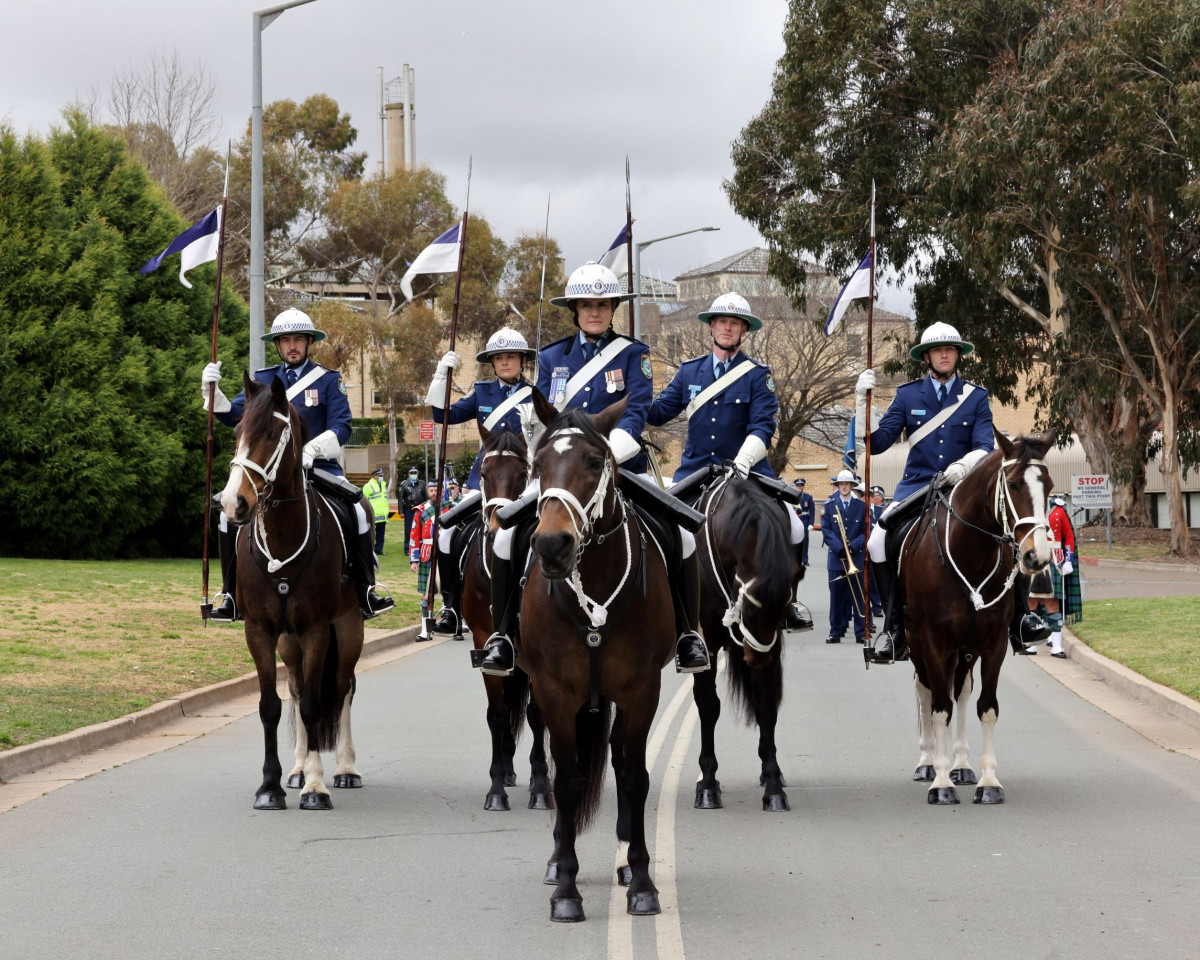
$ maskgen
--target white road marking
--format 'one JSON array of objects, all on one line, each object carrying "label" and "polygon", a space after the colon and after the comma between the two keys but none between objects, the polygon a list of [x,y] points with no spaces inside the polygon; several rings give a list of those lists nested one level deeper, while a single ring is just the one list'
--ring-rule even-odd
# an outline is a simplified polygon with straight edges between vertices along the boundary
[{"label": "white road marking", "polygon": [[654,850],[657,863],[656,881],[662,912],[655,920],[658,960],[684,960],[685,956],[682,938],[681,920],[676,883],[675,859],[675,808],[681,772],[688,755],[690,743],[698,718],[698,711],[693,704],[683,720],[664,776],[659,802],[655,846]]}]

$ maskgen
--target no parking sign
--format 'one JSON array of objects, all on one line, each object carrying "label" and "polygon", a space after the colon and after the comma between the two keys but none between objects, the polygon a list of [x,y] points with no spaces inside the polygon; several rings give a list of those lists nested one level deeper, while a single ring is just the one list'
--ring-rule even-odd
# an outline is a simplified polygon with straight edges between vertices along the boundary
[{"label": "no parking sign", "polygon": [[1072,475],[1072,503],[1075,508],[1095,509],[1112,508],[1112,493],[1108,475]]}]

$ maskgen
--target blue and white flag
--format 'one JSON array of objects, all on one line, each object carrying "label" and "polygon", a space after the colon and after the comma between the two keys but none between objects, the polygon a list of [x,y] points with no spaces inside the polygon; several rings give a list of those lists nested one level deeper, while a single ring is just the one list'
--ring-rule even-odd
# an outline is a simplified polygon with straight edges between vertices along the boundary
[{"label": "blue and white flag", "polygon": [[462,224],[461,220],[436,239],[417,255],[399,282],[406,301],[411,301],[413,297],[411,281],[416,275],[442,273],[456,273],[458,268],[461,228]]},{"label": "blue and white flag", "polygon": [[181,253],[181,261],[179,277],[182,284],[190,289],[192,285],[186,278],[185,274],[194,267],[217,260],[220,236],[220,206],[214,211],[176,237],[160,254],[145,263],[140,269],[139,273],[146,274],[157,270],[164,258],[175,253]]},{"label": "blue and white flag", "polygon": [[854,273],[845,284],[829,313],[824,325],[824,332],[826,336],[831,335],[837,328],[851,300],[869,296],[870,292],[871,270],[871,256],[869,251]]},{"label": "blue and white flag", "polygon": [[856,467],[855,417],[852,416],[849,423],[848,434],[843,454],[843,463],[846,468],[853,471]]},{"label": "blue and white flag", "polygon": [[616,265],[626,252],[629,237],[627,222],[622,228],[612,243],[602,256],[598,262],[616,272]]}]

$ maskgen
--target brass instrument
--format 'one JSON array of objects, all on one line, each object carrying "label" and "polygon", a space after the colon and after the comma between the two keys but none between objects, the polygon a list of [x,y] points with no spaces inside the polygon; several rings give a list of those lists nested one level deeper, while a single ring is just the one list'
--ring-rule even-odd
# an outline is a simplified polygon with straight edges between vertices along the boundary
[{"label": "brass instrument", "polygon": [[866,619],[866,604],[863,595],[863,587],[861,577],[862,572],[854,563],[840,509],[835,504],[834,515],[844,549],[844,556],[840,558],[844,572],[843,578],[847,580],[849,586],[854,613],[862,619]]}]

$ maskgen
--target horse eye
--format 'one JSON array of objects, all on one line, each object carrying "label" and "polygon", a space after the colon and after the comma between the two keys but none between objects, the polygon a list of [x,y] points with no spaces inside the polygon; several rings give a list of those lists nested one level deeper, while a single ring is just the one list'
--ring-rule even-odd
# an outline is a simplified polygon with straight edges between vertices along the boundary
[{"label": "horse eye", "polygon": [[1015,491],[1020,489],[1021,483],[1014,481],[1009,481],[1008,486],[1011,491]]},{"label": "horse eye", "polygon": [[588,463],[588,468],[594,471],[598,471],[602,469],[604,464],[604,458],[600,456],[596,455],[589,458]]}]

